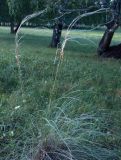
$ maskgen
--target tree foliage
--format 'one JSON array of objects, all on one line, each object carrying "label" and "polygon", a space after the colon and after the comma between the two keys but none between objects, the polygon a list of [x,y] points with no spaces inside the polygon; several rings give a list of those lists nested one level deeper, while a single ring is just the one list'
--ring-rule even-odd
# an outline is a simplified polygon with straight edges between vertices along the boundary
[{"label": "tree foliage", "polygon": [[[2,8],[1,12],[3,12],[0,15],[6,14],[7,12],[7,17],[9,12],[9,16],[13,17],[15,22],[19,22],[26,16],[34,12],[42,10],[46,8],[47,8],[47,14],[42,17],[42,19],[49,21],[63,15],[65,15],[64,20],[65,23],[70,23],[71,20],[76,16],[85,12],[87,8],[92,7],[92,8],[95,6],[96,0],[20,0],[1,0],[2,5],[1,9]],[[96,21],[96,25],[100,19],[100,15],[99,17],[98,15],[93,18],[91,18],[88,20],[82,20],[82,23],[87,23],[91,24],[95,23],[95,19]],[[35,22],[37,23],[41,22],[38,18]],[[8,19],[4,16],[0,16],[3,17],[5,18],[3,19]],[[71,17],[69,14],[70,11]],[[99,2],[99,0],[96,1]],[[8,7],[5,6],[9,5],[8,6]]]},{"label": "tree foliage", "polygon": [[7,0],[8,5],[9,9],[9,14],[12,16],[14,16],[15,20],[18,21],[25,17],[28,13],[29,15],[31,11],[32,13],[32,8],[29,0],[20,0],[22,1],[18,0]]},{"label": "tree foliage", "polygon": [[10,18],[9,20],[9,15],[8,6],[6,0],[0,0],[0,21],[3,22],[9,22]]}]

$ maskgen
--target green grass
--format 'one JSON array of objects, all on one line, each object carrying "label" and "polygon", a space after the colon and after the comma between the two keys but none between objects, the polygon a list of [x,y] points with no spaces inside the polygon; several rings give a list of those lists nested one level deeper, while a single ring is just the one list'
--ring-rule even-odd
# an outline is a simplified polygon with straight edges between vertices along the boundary
[{"label": "green grass", "polygon": [[[9,35],[9,29],[1,27],[0,30],[0,144],[1,160],[23,160],[32,158],[39,149],[42,152],[41,148],[48,153],[49,156],[55,160],[59,156],[61,160],[65,160],[71,159],[70,153],[78,160],[110,160],[121,160],[121,77],[121,61],[112,59],[102,59],[97,57],[96,52],[96,47],[103,33],[100,31],[85,31],[87,32],[73,30],[70,35],[77,38],[80,43],[68,42],[65,49],[63,62],[60,65],[56,80],[55,79],[57,64],[54,64],[54,61],[56,50],[49,47],[52,32],[51,30],[27,29],[22,29],[24,36],[20,42],[20,51],[19,49],[22,76],[20,77],[15,57],[15,50],[14,35]],[[119,42],[121,35],[119,30],[115,36],[114,43]],[[54,82],[55,86],[53,92],[51,92]],[[67,33],[64,30],[63,36]],[[21,94],[21,84],[23,94]]]}]

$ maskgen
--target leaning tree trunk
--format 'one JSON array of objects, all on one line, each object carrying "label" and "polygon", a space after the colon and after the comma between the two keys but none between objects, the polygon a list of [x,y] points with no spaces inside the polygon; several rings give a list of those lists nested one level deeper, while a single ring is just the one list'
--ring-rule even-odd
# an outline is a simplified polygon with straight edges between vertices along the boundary
[{"label": "leaning tree trunk", "polygon": [[11,34],[14,34],[15,33],[14,28],[14,18],[12,16],[10,19],[10,30]]},{"label": "leaning tree trunk", "polygon": [[112,40],[114,34],[115,33],[109,30],[107,28],[99,44],[98,51],[98,55],[100,55],[100,56],[104,54],[105,52],[109,50],[110,44]]},{"label": "leaning tree trunk", "polygon": [[55,48],[57,48],[60,42],[61,36],[63,25],[62,21],[57,22],[59,23],[55,23],[53,30],[53,34],[51,42],[50,47]]},{"label": "leaning tree trunk", "polygon": [[107,28],[99,44],[98,49],[97,51],[99,56],[106,57],[121,58],[121,44],[114,46],[110,46],[113,36],[116,30],[119,26],[120,25],[116,24],[113,20],[113,24],[111,21],[111,23],[107,25]]},{"label": "leaning tree trunk", "polygon": [[20,26],[21,22],[18,22],[18,23],[15,29],[14,30],[15,34],[17,32]]},{"label": "leaning tree trunk", "polygon": [[15,25],[14,19],[15,18],[11,17],[10,22],[10,28],[11,34],[15,34],[17,31],[21,23],[22,22],[18,22],[16,26]]}]

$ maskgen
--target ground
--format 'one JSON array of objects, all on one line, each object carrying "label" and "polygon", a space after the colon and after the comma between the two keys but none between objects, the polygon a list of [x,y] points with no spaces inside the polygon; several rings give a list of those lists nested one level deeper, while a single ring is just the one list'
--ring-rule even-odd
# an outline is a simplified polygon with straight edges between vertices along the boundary
[{"label": "ground", "polygon": [[[121,160],[121,75],[121,61],[113,59],[105,59],[99,58],[96,54],[96,48],[103,33],[103,31],[85,31],[75,30],[71,31],[72,40],[67,43],[64,53],[63,59],[59,65],[59,59],[55,60],[56,50],[49,47],[52,31],[47,29],[22,29],[22,38],[19,44],[19,55],[20,65],[16,62],[15,47],[15,35],[9,34],[9,28],[1,27],[0,30],[0,144],[1,160],[19,160],[19,159],[23,160],[34,157],[39,145],[47,152],[49,156],[52,151],[57,154],[57,148],[60,149],[61,155],[61,159],[69,159],[70,153],[78,160],[82,159],[89,160],[97,159],[104,160]],[[114,43],[120,42],[121,36],[120,29],[114,37]],[[63,38],[66,33],[66,31],[63,31]],[[61,152],[63,148],[65,152]],[[48,150],[48,145],[51,146]]]}]

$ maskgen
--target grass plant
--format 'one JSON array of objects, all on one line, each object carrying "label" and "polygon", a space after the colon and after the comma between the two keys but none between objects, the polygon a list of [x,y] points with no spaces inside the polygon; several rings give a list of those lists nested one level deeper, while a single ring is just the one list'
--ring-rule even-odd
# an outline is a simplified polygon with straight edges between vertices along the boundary
[{"label": "grass plant", "polygon": [[[61,160],[121,160],[121,74],[121,61],[112,59],[102,59],[96,56],[96,47],[103,33],[102,31],[86,31],[72,30],[71,35],[78,43],[71,41],[67,42],[65,50],[65,54],[57,75],[53,92],[51,93],[57,67],[58,61],[54,62],[56,50],[48,47],[50,42],[52,31],[47,29],[21,29],[25,36],[21,39],[20,48],[20,56],[21,74],[23,89],[23,96],[21,96],[21,84],[18,72],[18,68],[15,57],[15,52],[14,35],[9,35],[9,29],[1,26],[0,31],[0,149],[0,160],[40,160],[44,159]],[[120,36],[120,29],[115,36],[114,43],[119,43]],[[66,31],[63,31],[63,38],[66,33]],[[51,103],[49,107],[50,96],[51,94]]]}]

